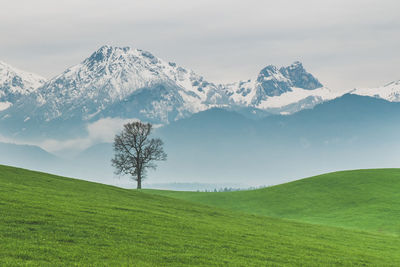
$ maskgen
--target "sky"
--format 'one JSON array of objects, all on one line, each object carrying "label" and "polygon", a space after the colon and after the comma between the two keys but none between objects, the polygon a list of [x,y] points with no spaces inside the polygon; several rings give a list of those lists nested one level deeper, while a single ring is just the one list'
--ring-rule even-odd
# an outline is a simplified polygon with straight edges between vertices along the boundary
[{"label": "sky", "polygon": [[377,87],[400,78],[399,64],[400,60],[400,1],[396,0],[291,0],[248,0],[244,1],[228,0],[133,0],[67,0],[12,0],[0,0],[0,60],[21,69],[27,70],[49,78],[82,61],[102,45],[128,46],[149,51],[159,57],[191,69],[213,82],[231,82],[255,77],[262,68],[270,64],[279,66],[288,65],[298,60],[325,85],[335,90],[346,90],[358,87]]}]

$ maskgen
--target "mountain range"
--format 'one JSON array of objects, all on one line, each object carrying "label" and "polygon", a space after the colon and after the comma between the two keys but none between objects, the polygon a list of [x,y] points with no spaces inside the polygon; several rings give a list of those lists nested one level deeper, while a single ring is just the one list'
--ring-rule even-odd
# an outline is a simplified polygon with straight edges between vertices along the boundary
[{"label": "mountain range", "polygon": [[[165,61],[146,51],[124,47],[103,46],[80,63],[47,81],[39,76],[21,71],[3,63],[0,64],[0,131],[3,135],[21,139],[65,138],[85,135],[87,124],[92,123],[102,118],[138,119],[164,125],[202,111],[217,107],[235,111],[252,118],[259,118],[274,114],[292,114],[301,110],[311,108],[320,103],[342,96],[343,94],[323,86],[312,74],[308,73],[300,62],[295,62],[289,66],[279,68],[270,64],[263,68],[255,78],[228,84],[216,84],[207,80],[193,71],[179,66],[175,63]],[[382,88],[372,89],[356,89],[350,92],[354,94],[375,96],[392,101],[400,101],[400,82],[394,82]]]},{"label": "mountain range", "polygon": [[[303,176],[343,169],[386,167],[393,167],[400,163],[398,136],[400,121],[400,80],[377,88],[359,88],[340,93],[325,87],[297,61],[285,67],[266,66],[252,79],[229,84],[215,84],[190,70],[162,60],[143,50],[103,46],[80,63],[49,80],[14,68],[4,63],[0,63],[0,143],[0,163],[13,165],[128,187],[129,183],[115,179],[110,162],[113,153],[111,144],[112,136],[82,145],[88,140],[92,130],[96,135],[107,134],[107,129],[120,127],[122,122],[134,119],[139,119],[157,124],[155,134],[165,140],[165,148],[168,153],[168,162],[159,164],[159,171],[150,173],[151,183],[190,182],[213,183],[236,183],[252,185],[266,185],[279,183]],[[17,145],[9,142],[37,144],[43,148],[41,141],[69,143],[77,141],[79,151],[72,151],[71,156],[66,157],[66,149],[55,155],[36,146]],[[99,127],[99,122],[106,123],[104,128]],[[111,123],[116,118],[119,124]]]}]

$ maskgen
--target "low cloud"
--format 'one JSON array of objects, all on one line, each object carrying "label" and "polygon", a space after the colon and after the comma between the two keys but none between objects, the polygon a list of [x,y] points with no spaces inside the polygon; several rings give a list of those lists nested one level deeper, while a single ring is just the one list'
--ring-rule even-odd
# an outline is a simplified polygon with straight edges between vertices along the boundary
[{"label": "low cloud", "polygon": [[84,150],[97,143],[112,142],[115,135],[122,130],[123,125],[129,122],[138,121],[138,119],[132,118],[133,119],[111,118],[104,118],[92,123],[87,125],[87,130],[88,136],[83,138],[78,138],[66,140],[62,140],[48,139],[42,142],[35,144],[50,152],[57,153],[68,150],[78,152]]},{"label": "low cloud", "polygon": [[137,120],[139,119],[131,119],[111,118],[105,118],[97,121],[87,126],[87,130],[89,135],[89,139],[95,142],[112,142],[113,139],[115,135],[116,134],[122,130],[123,125],[129,122],[139,121]]},{"label": "low cloud", "polygon": [[[64,152],[68,152],[66,156],[76,154],[98,143],[109,143],[113,142],[114,136],[122,130],[124,124],[131,122],[140,121],[135,118],[127,119],[107,117],[86,125],[87,136],[85,137],[63,140],[51,139],[35,142],[26,142],[6,137],[0,135],[0,142],[21,145],[32,145],[40,147],[49,152],[60,155],[64,155]],[[163,125],[157,124],[152,126],[157,129]]]},{"label": "low cloud", "polygon": [[18,142],[10,138],[6,137],[5,137],[0,134],[0,142],[4,143],[19,144],[26,144],[24,143]]}]

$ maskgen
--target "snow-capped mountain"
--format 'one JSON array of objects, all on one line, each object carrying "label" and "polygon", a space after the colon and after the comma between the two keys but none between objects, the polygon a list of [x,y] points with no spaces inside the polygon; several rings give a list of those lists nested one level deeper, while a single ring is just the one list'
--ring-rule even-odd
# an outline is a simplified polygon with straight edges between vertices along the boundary
[{"label": "snow-capped mountain", "polygon": [[7,109],[11,106],[19,99],[23,96],[29,94],[33,92],[39,87],[45,83],[45,79],[37,75],[17,69],[5,63],[0,61],[0,111]]},{"label": "snow-capped mountain", "polygon": [[[33,112],[44,120],[49,121],[60,118],[66,119],[78,117],[84,120],[88,120],[104,112],[108,115],[125,117],[130,116],[143,117],[165,123],[171,119],[168,113],[174,114],[172,119],[178,119],[187,115],[207,109],[209,104],[220,102],[222,98],[220,94],[224,92],[220,90],[215,85],[206,81],[200,76],[191,71],[178,66],[174,63],[168,63],[154,56],[148,52],[136,49],[103,46],[80,64],[72,67],[47,82],[36,92],[20,102],[19,108],[23,108],[28,102],[36,106]],[[121,106],[128,106],[126,110],[122,110]]]},{"label": "snow-capped mountain", "polygon": [[214,84],[193,71],[158,58],[146,51],[137,49],[103,46],[82,62],[68,69],[36,89],[32,86],[28,93],[15,101],[12,106],[0,113],[0,125],[12,134],[25,131],[27,136],[31,129],[47,133],[56,130],[73,132],[74,127],[84,128],[86,124],[106,117],[130,119],[135,118],[159,124],[165,124],[214,107],[221,107],[251,113],[261,112],[289,114],[339,96],[323,86],[315,77],[306,71],[299,61],[289,66],[280,68],[270,65],[261,70],[255,79],[229,84]]},{"label": "snow-capped mountain", "polygon": [[306,108],[310,108],[319,103],[336,98],[342,94],[332,91],[324,86],[311,74],[306,71],[301,63],[298,61],[287,67],[278,68],[272,65],[270,65],[261,70],[256,79],[238,82],[224,86],[231,96],[233,102],[237,105],[249,106],[263,110],[267,110],[274,113],[281,113],[290,114]]},{"label": "snow-capped mountain", "polygon": [[384,99],[391,102],[400,102],[400,80],[398,80],[377,88],[365,88],[355,89],[350,93],[354,94],[373,97]]}]

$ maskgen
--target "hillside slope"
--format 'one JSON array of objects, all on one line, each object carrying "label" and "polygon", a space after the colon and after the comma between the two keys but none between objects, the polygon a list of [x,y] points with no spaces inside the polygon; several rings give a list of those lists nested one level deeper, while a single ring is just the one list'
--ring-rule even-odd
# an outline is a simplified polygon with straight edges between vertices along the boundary
[{"label": "hillside slope", "polygon": [[153,265],[240,265],[244,266],[257,265],[305,265],[309,266],[334,265],[393,265],[400,260],[400,240],[392,236],[345,230],[337,228],[311,225],[264,217],[243,215],[171,198],[66,178],[4,166],[0,166],[0,265],[7,265],[137,265],[142,266]]},{"label": "hillside slope", "polygon": [[254,214],[282,218],[299,220],[305,222],[358,229],[395,234],[400,234],[400,169],[378,169],[374,170],[359,170],[330,173],[275,186],[257,190],[217,193],[179,192],[150,190],[149,192],[233,210]]}]

